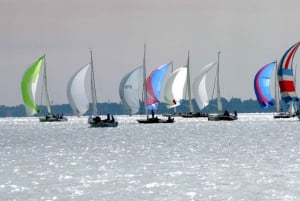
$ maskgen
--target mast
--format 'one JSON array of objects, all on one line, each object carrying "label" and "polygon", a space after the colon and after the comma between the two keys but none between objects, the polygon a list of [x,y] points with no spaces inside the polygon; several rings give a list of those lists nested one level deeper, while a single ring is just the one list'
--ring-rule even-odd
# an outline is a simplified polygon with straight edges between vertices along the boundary
[{"label": "mast", "polygon": [[279,95],[278,79],[277,73],[278,71],[277,59],[276,61],[276,65],[275,70],[276,68],[275,75],[275,95],[276,111],[279,112],[280,110]]},{"label": "mast", "polygon": [[190,112],[193,113],[194,113],[194,108],[192,102],[191,93],[190,78],[190,74],[189,59],[189,50],[188,52],[187,67],[187,88],[188,92],[189,104]]},{"label": "mast", "polygon": [[97,100],[96,91],[95,82],[94,73],[93,60],[92,55],[92,51],[90,48],[90,53],[91,59],[90,63],[91,67],[91,84],[92,100],[92,112],[94,116],[96,116],[98,112],[97,111]]},{"label": "mast", "polygon": [[146,80],[146,65],[145,61],[146,49],[146,44],[144,44],[144,48],[143,63],[143,98],[145,110],[145,112],[148,120],[148,116],[147,101],[147,95]]},{"label": "mast", "polygon": [[220,88],[219,73],[220,59],[220,55],[221,53],[222,52],[218,51],[218,56],[217,71],[217,104],[218,112],[221,112],[222,110],[222,105],[220,92]]},{"label": "mast", "polygon": [[48,113],[51,114],[51,105],[49,95],[48,93],[47,82],[46,66],[46,57],[44,53],[44,69],[43,80],[45,91],[46,104]]}]

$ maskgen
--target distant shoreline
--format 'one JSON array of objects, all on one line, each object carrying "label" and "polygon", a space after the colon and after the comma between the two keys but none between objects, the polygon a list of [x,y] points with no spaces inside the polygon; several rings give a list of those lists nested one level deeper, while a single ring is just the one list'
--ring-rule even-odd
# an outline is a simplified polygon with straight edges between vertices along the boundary
[{"label": "distant shoreline", "polygon": [[[239,98],[232,98],[229,100],[222,98],[223,109],[225,109],[231,112],[235,110],[239,113],[263,113],[276,112],[275,107],[270,107],[266,109],[262,109],[259,105],[256,100],[250,99],[246,100],[242,100]],[[108,113],[116,115],[124,115],[128,114],[122,103],[106,102],[98,103],[97,107],[98,107],[99,114],[103,115]],[[26,116],[24,104],[21,104],[16,106],[10,106],[0,105],[0,117],[24,117]],[[69,104],[58,104],[56,105],[52,105],[52,110],[54,114],[62,114],[72,116],[73,114],[72,110]],[[155,112],[158,114],[162,114],[173,113],[174,109],[168,109],[164,103],[160,103],[157,111]],[[200,112],[211,113],[216,112],[216,100],[212,100],[210,104]],[[175,109],[179,113],[189,112],[188,107],[188,101],[184,100],[180,106]],[[40,106],[41,115],[46,113],[46,106]],[[196,112],[200,111],[194,99],[193,104]],[[143,114],[141,112],[137,114]],[[87,115],[90,113],[88,111]]]}]

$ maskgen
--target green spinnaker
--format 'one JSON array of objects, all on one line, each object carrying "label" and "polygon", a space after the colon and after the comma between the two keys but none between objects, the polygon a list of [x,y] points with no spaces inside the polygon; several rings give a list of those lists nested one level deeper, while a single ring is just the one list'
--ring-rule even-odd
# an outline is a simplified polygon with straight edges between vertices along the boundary
[{"label": "green spinnaker", "polygon": [[28,113],[26,114],[31,116],[39,112],[39,109],[35,102],[35,93],[39,76],[42,65],[44,60],[44,55],[37,60],[25,71],[21,84],[22,95],[24,103],[27,108],[26,112]]}]

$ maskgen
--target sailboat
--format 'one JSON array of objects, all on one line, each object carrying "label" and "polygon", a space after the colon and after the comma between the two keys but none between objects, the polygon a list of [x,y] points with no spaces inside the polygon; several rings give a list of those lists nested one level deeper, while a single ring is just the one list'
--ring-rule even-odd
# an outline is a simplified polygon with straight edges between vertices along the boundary
[{"label": "sailboat", "polygon": [[226,109],[223,114],[222,112],[221,114],[222,110],[222,105],[220,91],[219,73],[219,68],[220,64],[219,60],[221,52],[219,50],[218,55],[217,70],[216,74],[217,94],[217,103],[218,113],[216,114],[209,114],[208,116],[208,120],[211,121],[228,121],[237,120],[237,114],[235,111],[234,114],[230,114]]},{"label": "sailboat", "polygon": [[279,95],[277,73],[275,75],[275,103],[274,103],[271,95],[271,91],[270,82],[272,74],[273,69],[277,69],[275,70],[278,71],[277,61],[276,61],[269,63],[260,68],[256,74],[254,80],[254,89],[259,105],[264,109],[275,105],[276,107],[276,113],[272,116],[276,119],[283,118],[288,118],[295,117],[295,113],[286,112],[282,111],[282,109],[279,102]]},{"label": "sailboat", "polygon": [[[158,67],[153,70],[149,75],[146,80],[146,58],[145,60],[146,52],[146,45],[144,45],[144,53],[142,71],[142,101],[144,104],[144,108],[146,115],[146,119],[138,119],[137,122],[146,124],[151,123],[174,123],[174,118],[169,117],[166,120],[158,118],[157,116],[154,116],[154,110],[156,110],[158,106],[160,97],[160,92],[163,82],[166,73],[171,63],[165,64]],[[133,73],[129,73],[122,78],[120,85],[119,92],[121,99],[126,100],[134,100],[134,97],[136,102],[140,100],[136,100],[139,96],[137,95],[139,83],[139,80],[137,76],[133,78]],[[134,72],[138,75],[140,71],[137,69],[131,72]],[[150,118],[147,111],[151,110],[152,115]],[[134,104],[127,104],[130,102],[126,101],[127,107],[128,106],[132,106]],[[126,93],[127,87],[129,92],[131,93]],[[130,83],[129,86],[123,83]],[[128,80],[128,78],[132,78],[130,82]],[[132,91],[130,88],[136,89]],[[129,94],[131,97],[129,98]]]},{"label": "sailboat", "polygon": [[[93,62],[92,52],[90,49],[91,60],[90,58],[90,63],[79,69],[71,78],[68,83],[67,90],[67,95],[69,103],[75,115],[79,116],[85,114],[90,108],[92,111],[92,115],[89,117],[88,122],[91,127],[117,127],[118,123],[114,118],[114,117],[108,114],[106,119],[101,120],[101,116],[98,116],[97,105],[97,100],[95,82]],[[86,87],[86,81],[88,77],[90,82],[89,87]],[[92,97],[91,105],[90,102],[89,93]],[[89,71],[91,76],[87,76]],[[86,90],[89,88],[90,92]]]},{"label": "sailboat", "polygon": [[189,53],[188,51],[188,56],[186,68],[187,68],[186,84],[186,88],[188,95],[189,111],[188,113],[183,113],[179,116],[191,118],[192,117],[199,117],[201,113],[195,112],[194,107],[192,101],[191,89],[190,72],[189,57]]},{"label": "sailboat", "polygon": [[292,46],[285,52],[280,61],[279,64],[277,73],[279,86],[280,88],[281,99],[284,103],[288,105],[288,112],[287,117],[300,116],[296,113],[298,113],[297,103],[299,99],[296,93],[295,84],[295,77],[293,71],[293,59],[296,52],[300,44],[300,42],[298,42]]},{"label": "sailboat", "polygon": [[46,66],[46,57],[47,56],[43,55],[35,61],[32,65],[28,67],[23,76],[21,83],[21,88],[23,100],[25,107],[26,113],[28,116],[32,116],[38,114],[40,111],[38,106],[36,102],[36,96],[38,83],[42,68],[43,68],[43,72],[42,87],[44,89],[44,93],[41,95],[45,95],[47,110],[48,113],[43,117],[39,118],[40,122],[60,122],[67,121],[67,118],[62,115],[57,114],[57,115],[52,114],[50,99],[48,93],[47,83]]},{"label": "sailboat", "polygon": [[[179,85],[179,84],[181,85],[180,90],[180,95],[182,91],[181,91],[182,89],[184,93],[187,93],[188,97],[188,102],[189,112],[181,113],[180,116],[183,117],[187,118],[200,117],[207,117],[207,114],[205,114],[201,112],[195,112],[195,110],[192,102],[191,81],[190,74],[189,55],[189,51],[188,53],[188,57],[186,66],[183,68],[186,68],[186,70],[182,71],[185,73],[182,73],[180,83],[178,82],[175,84]],[[197,92],[198,94],[198,91]]]}]

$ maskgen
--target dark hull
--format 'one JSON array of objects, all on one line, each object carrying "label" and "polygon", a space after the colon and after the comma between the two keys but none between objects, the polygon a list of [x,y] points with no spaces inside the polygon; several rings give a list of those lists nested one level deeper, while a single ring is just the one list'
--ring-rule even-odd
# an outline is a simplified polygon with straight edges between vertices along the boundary
[{"label": "dark hull", "polygon": [[169,118],[166,120],[161,119],[157,118],[148,118],[146,119],[139,119],[137,120],[139,124],[140,123],[146,124],[159,123],[174,123],[174,118]]},{"label": "dark hull", "polygon": [[219,114],[215,114],[213,115],[208,115],[208,121],[232,121],[237,120],[237,116],[235,115],[229,115]]},{"label": "dark hull", "polygon": [[118,122],[113,118],[113,115],[111,120],[109,115],[107,118],[108,119],[101,120],[100,116],[96,116],[94,117],[89,117],[88,122],[90,125],[90,127],[116,127],[118,126]]},{"label": "dark hull", "polygon": [[117,121],[111,122],[99,121],[101,122],[92,122],[88,123],[90,124],[90,127],[116,127],[118,126],[118,122]]},{"label": "dark hull", "polygon": [[181,117],[186,118],[195,118],[208,117],[208,114],[204,113],[184,113],[180,115]]},{"label": "dark hull", "polygon": [[292,118],[296,116],[296,114],[292,114],[287,112],[283,112],[275,114],[274,114],[273,118],[277,119],[284,118]]},{"label": "dark hull", "polygon": [[45,117],[41,117],[39,118],[40,122],[64,122],[69,120],[67,118],[62,116],[63,117],[57,117],[53,115],[46,115]]}]

